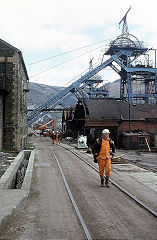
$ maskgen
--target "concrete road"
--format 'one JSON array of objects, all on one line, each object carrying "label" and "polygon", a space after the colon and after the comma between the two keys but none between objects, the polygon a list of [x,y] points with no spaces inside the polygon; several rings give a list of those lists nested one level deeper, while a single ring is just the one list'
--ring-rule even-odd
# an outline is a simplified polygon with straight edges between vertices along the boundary
[{"label": "concrete road", "polygon": [[67,192],[64,185],[56,162],[52,155],[52,153],[48,147],[49,141],[45,142],[44,138],[35,139],[36,151],[35,165],[33,175],[33,180],[30,198],[15,217],[8,229],[0,235],[0,239],[9,239],[13,240],[18,239],[24,240],[25,239],[29,240],[60,239],[85,239],[85,235],[79,221],[77,216],[69,199]]},{"label": "concrete road", "polygon": [[[128,161],[128,163],[118,164],[112,164],[112,174],[111,179],[140,200],[149,207],[153,209],[153,210],[157,212],[157,174],[151,171],[152,170],[147,170],[134,164],[130,164]],[[98,169],[98,164],[93,163],[93,158],[92,154],[87,154],[85,150],[78,150],[74,148],[75,147],[69,145],[65,145],[65,147],[67,147],[78,154],[89,163],[93,165],[94,167]],[[149,155],[149,160],[152,161],[151,156],[153,154],[146,154]],[[127,152],[129,158],[133,158],[132,153],[131,156]],[[119,151],[116,150],[116,155],[119,155]],[[138,155],[134,156],[134,162],[136,158],[137,160],[137,156]],[[155,156],[154,154],[153,157]]]},{"label": "concrete road", "polygon": [[51,151],[52,149],[54,151],[60,163],[70,188],[83,218],[93,239],[157,239],[157,219],[148,213],[115,187],[113,185],[109,188],[101,188],[98,174],[92,169],[73,155],[73,154],[57,146],[52,146],[49,138],[34,139],[36,147],[36,156],[31,195],[27,202],[16,216],[8,229],[1,235],[1,239],[22,239],[20,240],[29,239],[86,239],[85,235],[70,201],[59,172],[58,167]]}]

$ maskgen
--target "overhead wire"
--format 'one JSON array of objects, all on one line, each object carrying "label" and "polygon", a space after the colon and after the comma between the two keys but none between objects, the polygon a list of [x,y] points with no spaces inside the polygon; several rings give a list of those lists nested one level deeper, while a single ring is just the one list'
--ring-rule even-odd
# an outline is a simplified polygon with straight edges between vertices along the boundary
[{"label": "overhead wire", "polygon": [[[79,77],[81,77],[81,75],[90,70],[88,69],[90,68],[86,68],[86,69],[74,77],[69,81],[65,83],[62,87],[67,87],[67,84],[71,83],[76,79]],[[98,62],[94,64],[93,67],[93,68],[97,66],[95,65],[98,65]],[[104,69],[107,70],[111,70],[109,69]]]},{"label": "overhead wire", "polygon": [[109,40],[111,39],[105,39],[107,40],[103,40],[92,44],[86,45],[75,49],[69,50],[71,51],[64,52],[60,54],[55,55],[51,57],[50,57],[37,61],[27,64],[25,65],[28,66],[42,62],[50,59],[58,57],[63,55],[68,54],[72,52],[77,51],[84,48],[94,45],[104,42]]},{"label": "overhead wire", "polygon": [[87,72],[88,68],[85,69],[85,70],[73,78],[68,82],[63,85],[62,87],[66,87],[67,85],[68,84],[72,82],[77,78],[81,76],[83,73]]},{"label": "overhead wire", "polygon": [[[62,53],[51,57],[47,58],[34,62],[31,63],[26,65],[27,66],[28,66],[42,62],[47,60],[61,56],[72,52],[77,51],[90,46],[95,45],[109,40],[111,39],[105,39],[107,40],[103,40],[96,43],[91,44],[78,48]],[[54,66],[38,73],[31,76],[29,77],[31,78],[48,71],[54,68],[71,61],[82,56],[102,47],[104,47],[104,45],[102,46],[100,46],[89,51],[73,58],[61,63]],[[66,86],[77,78],[79,77],[89,69],[87,69],[85,70],[78,75],[71,79],[69,82],[65,83],[66,84],[62,86],[62,87]]]},{"label": "overhead wire", "polygon": [[75,57],[61,63],[56,65],[44,70],[33,75],[28,78],[32,78],[43,73],[48,71],[59,66],[71,61],[80,57],[86,54],[88,54],[88,53],[93,51],[104,46],[105,45],[101,46],[100,46],[89,51],[85,53],[79,55]]}]

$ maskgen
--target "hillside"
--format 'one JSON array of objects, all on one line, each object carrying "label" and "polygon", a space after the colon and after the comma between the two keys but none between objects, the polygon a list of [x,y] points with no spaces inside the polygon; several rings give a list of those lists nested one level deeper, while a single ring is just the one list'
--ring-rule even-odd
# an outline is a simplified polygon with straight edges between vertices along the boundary
[{"label": "hillside", "polygon": [[[39,84],[31,82],[29,84],[29,90],[30,90],[28,94],[28,107],[30,108],[35,107],[42,104],[43,103],[47,101],[64,88],[60,87],[44,85],[45,84]],[[64,102],[66,106],[68,106],[72,104],[76,103],[77,100],[76,100],[74,96],[72,96]]]},{"label": "hillside", "polygon": [[[34,107],[40,105],[45,102],[49,100],[49,98],[51,98],[56,94],[63,89],[62,87],[50,86],[42,84],[39,84],[31,82],[29,84],[29,88],[30,90],[28,94],[28,106],[29,108]],[[119,97],[120,93],[120,80],[117,80],[111,83],[108,83],[109,92],[109,96],[115,98]],[[73,94],[71,97],[64,102],[66,106],[68,106],[72,104],[75,104],[77,100]]]},{"label": "hillside", "polygon": [[[31,109],[36,107],[42,104],[47,101],[60,91],[62,91],[63,87],[49,86],[50,85],[39,84],[31,82],[29,82],[29,90],[30,90],[28,94],[28,108]],[[61,129],[61,121],[60,121],[62,114],[61,112],[47,112],[47,114],[41,119],[39,119],[40,124],[43,124],[47,122],[51,119],[56,119],[59,121],[57,121]],[[115,81],[111,83],[108,83],[109,95],[111,97],[115,98],[119,97],[120,81],[118,80]],[[68,105],[76,104],[77,100],[74,95],[71,95],[69,98],[64,101],[65,106],[70,106]]]}]

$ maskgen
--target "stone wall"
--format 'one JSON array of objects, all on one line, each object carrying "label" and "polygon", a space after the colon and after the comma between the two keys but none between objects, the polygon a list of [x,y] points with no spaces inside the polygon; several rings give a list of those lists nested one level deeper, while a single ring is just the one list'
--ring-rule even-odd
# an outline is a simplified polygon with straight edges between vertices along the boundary
[{"label": "stone wall", "polygon": [[[27,96],[26,89],[28,89],[28,84],[23,67],[21,61],[18,65],[18,71],[17,69],[18,77],[17,75],[18,81],[17,88],[14,89],[18,89],[17,100],[18,103],[17,108],[17,120],[18,124],[17,133],[17,139],[18,149],[24,148],[26,146],[27,142],[27,135],[28,131],[27,124]],[[18,55],[17,57],[17,62],[18,60]]]},{"label": "stone wall", "polygon": [[4,99],[3,130],[3,148],[7,150],[13,150],[18,151],[22,149],[26,146],[27,140],[27,99],[25,89],[29,88],[27,87],[28,81],[22,56],[21,52],[13,47],[11,48],[5,48],[5,44],[0,44],[0,62],[5,63],[6,69],[5,67],[6,75],[6,87],[8,92]]}]

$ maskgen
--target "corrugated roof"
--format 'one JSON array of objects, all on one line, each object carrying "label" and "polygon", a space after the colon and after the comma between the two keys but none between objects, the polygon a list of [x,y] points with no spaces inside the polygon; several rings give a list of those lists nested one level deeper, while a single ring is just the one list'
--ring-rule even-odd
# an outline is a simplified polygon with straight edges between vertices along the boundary
[{"label": "corrugated roof", "polygon": [[[128,120],[129,118],[129,104],[128,102],[124,102],[111,99],[95,99],[87,102],[86,102],[89,112],[89,118],[95,120],[93,119],[101,120],[106,119],[111,120],[109,119],[116,120]],[[157,105],[135,104],[137,105],[133,106],[131,103],[130,106],[130,119],[135,120],[141,120],[147,118],[157,118]]]}]

